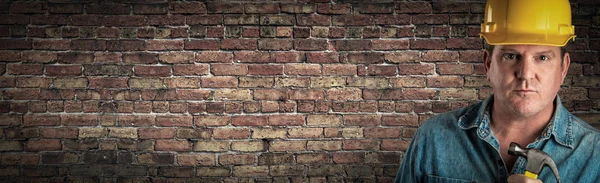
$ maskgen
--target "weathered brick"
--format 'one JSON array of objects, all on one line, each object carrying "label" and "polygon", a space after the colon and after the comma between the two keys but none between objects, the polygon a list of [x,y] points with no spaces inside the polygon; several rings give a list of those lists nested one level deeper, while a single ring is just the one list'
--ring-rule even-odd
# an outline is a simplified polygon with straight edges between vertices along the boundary
[{"label": "weathered brick", "polygon": [[296,159],[297,163],[306,164],[314,164],[331,163],[331,155],[324,153],[305,153],[301,154],[297,154],[296,156]]},{"label": "weathered brick", "polygon": [[160,151],[175,151],[179,152],[186,151],[191,151],[192,149],[192,144],[190,141],[184,140],[156,140],[155,145],[155,150]]},{"label": "weathered brick", "polygon": [[197,171],[196,176],[203,177],[226,177],[231,175],[231,169],[226,167],[197,167]]},{"label": "weathered brick", "polygon": [[278,128],[260,128],[256,129],[253,129],[253,132],[251,137],[254,139],[283,139],[286,137],[287,131],[286,129]]},{"label": "weathered brick", "polygon": [[222,154],[224,155],[219,155],[219,164],[224,165],[244,165],[253,164],[256,160],[255,155],[253,154]]},{"label": "weathered brick", "polygon": [[252,100],[252,95],[250,90],[244,90],[224,89],[217,89],[219,90],[215,90],[214,97],[217,100]]},{"label": "weathered brick", "polygon": [[175,160],[175,158],[173,154],[167,153],[145,153],[137,156],[137,159],[140,164],[155,165],[170,165],[174,164]]},{"label": "weathered brick", "polygon": [[233,141],[231,144],[231,149],[235,151],[250,152],[261,152],[266,150],[267,146],[267,144],[263,141]]},{"label": "weathered brick", "polygon": [[257,166],[249,165],[246,165],[242,166],[234,166],[232,171],[234,176],[238,177],[241,176],[260,177],[265,177],[268,175],[269,171],[269,167],[267,166]]},{"label": "weathered brick", "polygon": [[134,138],[138,138],[137,129],[135,128],[125,128],[121,127],[117,128],[115,127],[112,127],[108,128],[108,133],[109,131],[108,137],[119,138],[129,138],[133,139]]},{"label": "weathered brick", "polygon": [[210,154],[179,154],[177,157],[177,161],[179,165],[184,166],[214,166],[216,163],[216,159],[214,155]]},{"label": "weathered brick", "polygon": [[338,126],[342,124],[342,120],[340,115],[308,115],[306,121],[307,119],[306,124],[310,126]]},{"label": "weathered brick", "polygon": [[282,75],[284,70],[283,65],[273,65],[255,64],[251,64],[253,65],[248,65],[248,75]]},{"label": "weathered brick", "polygon": [[62,144],[61,146],[60,140],[50,139],[42,139],[38,140],[31,140],[24,142],[23,149],[23,150],[28,151],[57,151],[62,149]]},{"label": "weathered brick", "polygon": [[[16,141],[8,140],[1,140],[0,143],[0,151],[21,151],[23,150],[23,146],[20,142],[15,140]],[[3,163],[5,162],[3,157]]]},{"label": "weathered brick", "polygon": [[307,141],[271,141],[269,144],[269,151],[273,152],[288,151],[288,152],[305,151],[306,149],[306,147]]},{"label": "weathered brick", "polygon": [[42,128],[41,130],[40,128],[41,137],[46,138],[77,138],[79,133],[78,128]]},{"label": "weathered brick", "polygon": [[229,149],[229,143],[226,141],[200,141],[196,142],[193,148],[194,151],[209,152],[221,152],[228,151]]},{"label": "weathered brick", "polygon": [[215,130],[214,128],[213,137],[215,139],[245,139],[249,138],[251,133],[249,129],[245,128],[216,128]]}]

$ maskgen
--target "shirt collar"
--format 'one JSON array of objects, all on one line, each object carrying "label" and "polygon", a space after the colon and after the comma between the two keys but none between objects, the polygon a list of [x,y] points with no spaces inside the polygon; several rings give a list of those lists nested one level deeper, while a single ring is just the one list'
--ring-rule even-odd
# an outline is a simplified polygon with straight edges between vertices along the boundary
[{"label": "shirt collar", "polygon": [[[537,141],[544,140],[548,139],[552,137],[557,143],[570,148],[573,148],[573,140],[572,133],[573,117],[563,105],[558,94],[554,101],[556,108],[554,109],[553,116],[548,124],[546,128]],[[493,95],[471,108],[467,110],[468,111],[459,117],[458,122],[459,127],[465,130],[477,127],[485,126],[489,126],[490,124],[489,118],[486,117],[493,101]]]}]

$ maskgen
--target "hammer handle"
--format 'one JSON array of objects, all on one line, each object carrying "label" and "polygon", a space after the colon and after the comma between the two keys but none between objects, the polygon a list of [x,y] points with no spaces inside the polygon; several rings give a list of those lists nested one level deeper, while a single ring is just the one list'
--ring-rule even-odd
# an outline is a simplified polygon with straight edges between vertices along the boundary
[{"label": "hammer handle", "polygon": [[524,174],[525,176],[533,179],[537,179],[538,178],[538,174],[536,174],[532,172],[526,170]]}]

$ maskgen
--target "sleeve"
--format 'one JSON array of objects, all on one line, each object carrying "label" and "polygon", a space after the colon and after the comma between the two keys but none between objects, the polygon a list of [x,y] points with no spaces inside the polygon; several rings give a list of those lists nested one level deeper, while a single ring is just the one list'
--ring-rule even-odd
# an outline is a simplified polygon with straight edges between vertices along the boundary
[{"label": "sleeve", "polygon": [[419,154],[418,155],[419,150],[420,128],[411,141],[409,148],[405,152],[394,182],[397,183],[416,183],[420,181],[419,177],[420,177],[419,173],[420,171],[418,158]]}]

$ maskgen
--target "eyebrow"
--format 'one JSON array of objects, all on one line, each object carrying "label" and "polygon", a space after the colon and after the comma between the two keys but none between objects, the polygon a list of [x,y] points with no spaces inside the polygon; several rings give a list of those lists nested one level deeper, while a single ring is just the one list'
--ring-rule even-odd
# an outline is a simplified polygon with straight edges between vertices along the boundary
[{"label": "eyebrow", "polygon": [[[549,55],[553,57],[555,56],[554,52],[553,52],[550,50],[545,50],[547,51],[542,51],[534,53],[534,55]],[[502,48],[498,51],[503,52],[517,52],[517,53],[519,52],[513,49],[507,48]]]}]

